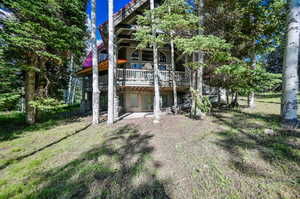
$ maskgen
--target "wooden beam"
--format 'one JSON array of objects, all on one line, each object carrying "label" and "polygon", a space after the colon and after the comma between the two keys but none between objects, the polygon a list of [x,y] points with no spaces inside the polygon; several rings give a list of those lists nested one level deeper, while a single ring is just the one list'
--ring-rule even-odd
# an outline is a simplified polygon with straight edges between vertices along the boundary
[{"label": "wooden beam", "polygon": [[147,2],[149,1],[147,0],[132,0],[132,2],[127,5],[128,6],[122,9],[114,16],[115,26],[119,25],[122,21],[128,17],[141,6]]}]

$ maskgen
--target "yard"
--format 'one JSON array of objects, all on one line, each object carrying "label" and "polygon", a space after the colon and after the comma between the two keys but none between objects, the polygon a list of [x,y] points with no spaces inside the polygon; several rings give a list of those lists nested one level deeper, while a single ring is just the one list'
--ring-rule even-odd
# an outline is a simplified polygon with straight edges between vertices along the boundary
[{"label": "yard", "polygon": [[280,130],[279,122],[279,95],[272,94],[261,96],[257,99],[257,106],[255,110],[242,109],[233,111],[225,110],[216,110],[203,121],[192,120],[183,115],[175,116],[171,115],[163,117],[160,125],[153,125],[150,119],[123,120],[109,129],[104,123],[97,127],[90,126],[90,118],[86,117],[60,120],[52,120],[30,127],[22,126],[22,121],[20,113],[0,115],[0,199],[13,198],[41,199],[48,198],[153,198],[217,198],[264,198],[268,199],[275,198],[293,199],[300,198],[300,131],[290,132]]}]

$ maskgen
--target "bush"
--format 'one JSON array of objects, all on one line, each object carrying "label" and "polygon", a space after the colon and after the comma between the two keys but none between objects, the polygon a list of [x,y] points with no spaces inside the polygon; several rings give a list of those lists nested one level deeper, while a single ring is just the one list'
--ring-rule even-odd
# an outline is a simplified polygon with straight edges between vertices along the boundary
[{"label": "bush", "polygon": [[15,110],[17,105],[19,101],[21,96],[20,95],[19,93],[3,93],[5,94],[0,94],[0,111],[8,111]]},{"label": "bush", "polygon": [[33,101],[31,101],[30,104],[38,110],[38,111],[52,113],[59,112],[69,106],[63,102],[53,98],[40,98]]}]

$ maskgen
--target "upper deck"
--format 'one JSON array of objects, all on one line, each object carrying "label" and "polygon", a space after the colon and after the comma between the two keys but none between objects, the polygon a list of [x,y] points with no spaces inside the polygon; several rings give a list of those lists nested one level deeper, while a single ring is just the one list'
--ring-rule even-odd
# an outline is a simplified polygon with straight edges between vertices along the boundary
[{"label": "upper deck", "polygon": [[[117,86],[120,87],[154,87],[154,71],[152,70],[134,69],[117,69],[116,77],[117,81]],[[170,88],[173,86],[173,82],[172,71],[164,71],[160,70],[159,73],[159,84],[161,88]],[[189,74],[185,72],[179,71],[175,71],[175,75],[176,85],[179,88],[188,88],[189,86]],[[106,90],[108,85],[108,76],[106,73],[105,75],[101,75],[99,78],[99,88],[102,90]],[[90,75],[87,82],[86,80],[85,90],[90,91],[92,90],[92,79]]]}]

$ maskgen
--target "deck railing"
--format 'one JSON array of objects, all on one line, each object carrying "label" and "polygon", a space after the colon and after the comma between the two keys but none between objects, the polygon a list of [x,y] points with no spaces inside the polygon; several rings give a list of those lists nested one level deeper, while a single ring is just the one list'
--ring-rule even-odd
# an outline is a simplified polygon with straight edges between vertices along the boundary
[{"label": "deck railing", "polygon": [[[153,86],[154,84],[154,73],[152,70],[132,69],[117,69],[117,81],[119,85],[130,86]],[[160,86],[165,87],[171,87],[173,84],[172,71],[164,71],[160,70],[159,73],[159,82]],[[175,79],[178,87],[179,86],[189,86],[189,77],[187,73],[179,71],[175,71]]]},{"label": "deck railing", "polygon": [[[122,86],[138,86],[153,87],[154,83],[154,74],[153,70],[133,69],[117,69],[117,85]],[[162,87],[172,87],[173,85],[172,71],[161,71],[160,69],[159,74],[159,85]],[[179,87],[188,87],[189,85],[189,77],[188,73],[183,72],[179,71],[175,71],[175,75],[176,85]],[[101,75],[99,78],[99,87],[103,89],[107,88],[108,82],[108,76],[107,74],[105,75]],[[89,89],[93,88],[92,87],[92,78],[90,78],[86,86]]]}]

